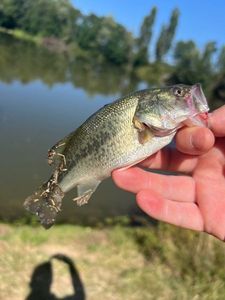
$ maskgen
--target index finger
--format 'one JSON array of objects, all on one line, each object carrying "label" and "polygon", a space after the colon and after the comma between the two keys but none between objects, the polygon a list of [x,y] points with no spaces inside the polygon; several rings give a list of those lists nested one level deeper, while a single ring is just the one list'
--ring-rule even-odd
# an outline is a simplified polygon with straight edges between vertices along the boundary
[{"label": "index finger", "polygon": [[193,171],[198,161],[198,155],[204,154],[212,148],[214,144],[215,140],[214,136],[211,130],[207,128],[201,127],[185,127],[180,129],[176,135],[176,148],[167,147],[162,149],[162,150],[151,156],[142,162],[141,163],[142,166],[150,168],[161,169],[171,171],[175,171],[189,173]]},{"label": "index finger", "polygon": [[192,172],[196,166],[198,162],[198,156],[194,156],[182,153],[176,149],[173,149],[169,147],[166,147],[146,159],[140,163],[138,164],[141,166],[152,169],[159,169],[169,171],[188,173]]},{"label": "index finger", "polygon": [[209,123],[209,128],[212,130],[216,137],[224,137],[225,135],[225,105],[223,105],[223,106],[217,109],[211,113],[209,114],[208,125]]}]

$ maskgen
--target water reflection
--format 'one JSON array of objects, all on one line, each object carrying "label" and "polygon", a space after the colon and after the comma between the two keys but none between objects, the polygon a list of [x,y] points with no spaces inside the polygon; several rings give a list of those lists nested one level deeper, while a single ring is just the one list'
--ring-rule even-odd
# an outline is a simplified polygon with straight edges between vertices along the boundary
[{"label": "water reflection", "polygon": [[[47,150],[58,140],[76,128],[89,116],[99,108],[119,96],[137,88],[138,82],[129,70],[120,70],[104,65],[95,65],[95,61],[89,58],[89,62],[82,59],[71,60],[69,55],[53,53],[29,43],[18,41],[9,36],[0,35],[0,133],[1,145],[0,149],[1,165],[0,190],[0,219],[7,219],[24,216],[24,210],[22,206],[24,199],[36,189],[44,180],[48,179],[51,169],[46,162]],[[91,200],[89,205],[80,208],[76,207],[72,201],[68,201],[75,197],[73,192],[64,200],[64,209],[61,215],[61,221],[82,222],[95,222],[104,217],[125,214],[133,214],[137,212],[135,201],[131,195],[117,189],[110,179],[102,184]]]},{"label": "water reflection", "polygon": [[10,36],[0,34],[0,77],[1,81],[9,83],[15,80],[19,80],[21,82],[25,84],[35,80],[40,79],[46,84],[50,86],[55,83],[61,83],[66,82],[66,76],[67,70],[66,63],[66,59],[63,55],[59,55],[51,53],[44,49],[45,48],[38,47],[31,43],[27,43],[14,39]]},{"label": "water reflection", "polygon": [[125,93],[135,89],[138,83],[137,80],[129,69],[124,67],[123,69],[101,62],[103,63],[96,62],[95,57],[81,58],[73,56],[68,53],[61,54],[49,51],[42,47],[37,46],[32,43],[17,40],[7,35],[0,34],[0,81],[8,83],[17,80],[25,84],[38,79],[42,81],[45,85],[51,86],[58,83],[62,83],[71,82],[75,87],[84,89],[88,94],[102,94],[107,95],[119,93]]}]

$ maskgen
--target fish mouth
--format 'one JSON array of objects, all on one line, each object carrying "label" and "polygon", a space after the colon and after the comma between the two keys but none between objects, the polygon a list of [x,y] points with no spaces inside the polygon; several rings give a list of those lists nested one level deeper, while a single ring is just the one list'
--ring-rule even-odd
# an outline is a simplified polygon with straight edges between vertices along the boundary
[{"label": "fish mouth", "polygon": [[190,115],[187,120],[186,120],[182,123],[187,126],[195,126],[208,127],[208,113],[209,109],[207,101],[203,91],[201,87],[201,84],[197,83],[191,87],[190,94],[186,99],[188,107],[190,111]]}]

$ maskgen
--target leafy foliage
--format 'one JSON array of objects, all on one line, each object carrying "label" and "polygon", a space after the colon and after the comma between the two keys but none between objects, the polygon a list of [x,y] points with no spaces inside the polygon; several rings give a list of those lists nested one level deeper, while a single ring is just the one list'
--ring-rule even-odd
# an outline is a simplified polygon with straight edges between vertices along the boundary
[{"label": "leafy foliage", "polygon": [[220,72],[225,74],[225,44],[221,49],[219,54],[217,66],[219,71]]},{"label": "leafy foliage", "polygon": [[[149,44],[151,40],[157,9],[153,7],[149,14],[144,18],[140,32],[140,36],[136,39],[121,25],[117,23],[110,17],[99,17],[93,14],[85,16],[81,14],[79,10],[75,9],[68,0],[23,0],[19,1],[15,0],[2,0],[0,7],[0,26],[9,29],[18,29],[23,30],[27,33],[38,36],[48,38],[52,37],[62,39],[65,43],[70,44],[77,49],[77,46],[84,51],[87,51],[89,56],[102,56],[100,58],[118,65],[133,64],[138,66],[148,64],[149,50]],[[169,31],[174,30],[169,27]]]},{"label": "leafy foliage", "polygon": [[0,4],[0,26],[10,29],[14,29],[15,28],[20,27],[20,21],[22,17],[23,12],[23,8],[25,0],[18,1],[14,0],[2,0]]},{"label": "leafy foliage", "polygon": [[115,23],[113,19],[109,17],[98,17],[92,14],[86,17],[83,17],[77,30],[77,37],[76,37],[78,45],[82,48],[91,51],[96,55],[98,55],[98,53],[102,53],[105,59],[112,62],[116,64],[125,64],[129,62],[131,56],[133,39],[130,33],[126,31],[124,27],[119,24]]},{"label": "leafy foliage", "polygon": [[170,21],[168,25],[169,26],[163,25],[161,32],[156,45],[156,57],[157,61],[162,61],[163,58],[167,53],[171,47],[172,41],[174,37],[178,23],[179,13],[178,9],[174,9],[171,15]]},{"label": "leafy foliage", "polygon": [[47,36],[64,37],[69,38],[73,31],[77,19],[80,14],[80,12],[71,6],[70,2],[67,0],[38,0],[34,1],[30,0],[23,0],[19,1],[15,0],[3,0],[2,4],[0,4],[0,26],[10,29],[17,28],[22,29],[29,33],[36,34],[43,36]]},{"label": "leafy foliage", "polygon": [[198,82],[202,83],[202,84],[208,92],[212,87],[213,80],[215,72],[212,62],[212,57],[216,50],[215,44],[214,42],[210,42],[206,44],[204,50],[200,52],[193,41],[183,42],[182,41],[177,43],[174,53],[175,65],[176,66],[174,72],[171,77],[170,80],[171,83],[181,83],[192,84]]},{"label": "leafy foliage", "polygon": [[218,106],[224,103],[225,101],[225,46],[223,46],[220,51],[218,56],[218,60],[216,66],[217,72],[214,79],[214,85],[212,93],[217,103],[216,106]]},{"label": "leafy foliage", "polygon": [[140,32],[140,36],[137,38],[136,43],[137,51],[134,63],[135,66],[143,65],[147,64],[149,60],[149,45],[152,37],[153,31],[153,27],[157,12],[157,8],[155,7],[154,6],[150,12],[150,14],[145,17],[141,26]]},{"label": "leafy foliage", "polygon": [[143,20],[137,39],[123,26],[110,17],[99,17],[93,14],[84,15],[71,4],[69,0],[0,0],[0,30],[4,29],[8,32],[14,32],[17,37],[32,41],[38,41],[51,50],[56,50],[60,52],[67,52],[71,61],[85,61],[85,66],[92,66],[94,61],[100,71],[97,76],[101,76],[109,63],[109,70],[113,64],[116,67],[120,66],[126,74],[130,69],[130,82],[138,81],[146,81],[150,86],[157,85],[180,83],[192,84],[197,82],[201,83],[208,97],[214,100],[214,107],[225,102],[225,46],[218,51],[216,56],[216,42],[208,42],[201,52],[193,41],[178,41],[174,48],[172,56],[173,60],[171,64],[166,63],[166,57],[172,47],[179,19],[179,12],[177,8],[173,10],[168,24],[163,25],[155,45],[155,61],[151,58],[150,47],[153,34],[153,28],[158,10],[154,6]]}]

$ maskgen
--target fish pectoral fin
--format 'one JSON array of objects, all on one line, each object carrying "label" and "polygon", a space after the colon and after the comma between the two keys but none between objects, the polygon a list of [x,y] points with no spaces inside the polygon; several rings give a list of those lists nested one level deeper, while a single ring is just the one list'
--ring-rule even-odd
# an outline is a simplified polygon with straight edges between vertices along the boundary
[{"label": "fish pectoral fin", "polygon": [[148,142],[152,139],[153,135],[151,131],[147,126],[146,129],[142,131],[141,130],[138,134],[138,139],[141,144],[144,144]]},{"label": "fish pectoral fin", "polygon": [[134,116],[133,120],[133,124],[134,126],[138,131],[138,139],[140,143],[140,144],[144,144],[150,141],[153,136],[151,129],[138,119],[138,117]]},{"label": "fish pectoral fin", "polygon": [[140,132],[145,130],[145,126],[146,127],[142,121],[141,123],[141,120],[136,116],[134,116],[133,119],[133,123],[134,127],[140,131]]},{"label": "fish pectoral fin", "polygon": [[143,144],[149,141],[152,137],[156,136],[157,137],[162,137],[167,136],[176,132],[179,127],[172,128],[168,129],[169,128],[158,127],[151,124],[148,119],[143,118],[143,119],[140,117],[135,115],[133,119],[133,123],[135,128],[138,130],[139,136],[139,141],[142,145]]},{"label": "fish pectoral fin", "polygon": [[84,184],[79,184],[77,187],[77,197],[72,200],[75,201],[76,201],[78,206],[83,206],[81,205],[87,204],[90,198],[97,188],[101,181],[97,180],[93,180],[93,181],[88,182]]}]

